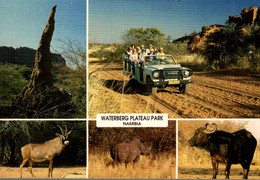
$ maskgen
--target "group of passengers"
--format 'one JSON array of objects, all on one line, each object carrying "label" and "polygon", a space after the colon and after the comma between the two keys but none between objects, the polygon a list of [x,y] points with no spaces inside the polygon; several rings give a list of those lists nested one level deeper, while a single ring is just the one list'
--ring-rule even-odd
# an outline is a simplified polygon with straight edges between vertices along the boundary
[{"label": "group of passengers", "polygon": [[141,47],[139,46],[136,47],[133,43],[131,46],[131,48],[130,46],[126,52],[125,51],[126,59],[132,60],[130,61],[136,63],[144,61],[144,57],[147,55],[165,55],[163,51],[163,48],[160,48],[158,53],[157,51],[157,49],[155,46],[154,48],[152,44],[151,43],[147,49],[146,50],[143,44]]}]

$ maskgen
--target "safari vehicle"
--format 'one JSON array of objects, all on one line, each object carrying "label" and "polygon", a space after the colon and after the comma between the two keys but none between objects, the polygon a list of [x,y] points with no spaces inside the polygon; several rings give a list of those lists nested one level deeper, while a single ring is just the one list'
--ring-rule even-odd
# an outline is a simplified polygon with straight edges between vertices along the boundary
[{"label": "safari vehicle", "polygon": [[175,62],[174,58],[170,55],[150,55],[148,56],[144,56],[142,60],[140,60],[133,62],[128,59],[124,59],[123,64],[123,71],[124,75],[129,76],[133,79],[142,84],[146,86],[147,91],[149,95],[152,94],[156,94],[158,88],[164,88],[168,86],[171,86],[179,88],[181,94],[185,94],[189,92],[190,85],[193,81],[191,78],[193,72],[190,68],[183,67]]}]

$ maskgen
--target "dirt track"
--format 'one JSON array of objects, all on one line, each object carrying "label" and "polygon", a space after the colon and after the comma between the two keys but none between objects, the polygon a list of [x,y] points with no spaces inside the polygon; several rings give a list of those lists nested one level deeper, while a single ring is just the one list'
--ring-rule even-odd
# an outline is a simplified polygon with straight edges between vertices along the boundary
[{"label": "dirt track", "polygon": [[[193,77],[194,81],[188,95],[179,94],[178,89],[170,87],[163,90],[158,90],[157,94],[153,96],[147,96],[144,87],[140,85],[135,85],[135,88],[126,86],[125,91],[124,103],[128,105],[123,108],[124,113],[137,113],[136,104],[137,103],[143,102],[145,107],[145,102],[150,105],[150,112],[168,113],[170,118],[250,118],[260,118],[260,77],[256,76],[236,74],[235,75],[214,73],[194,73]],[[107,83],[106,84],[107,88],[112,89],[114,92],[119,93],[123,83],[124,78],[121,67],[120,65],[113,64],[95,73],[102,73],[104,79]]]},{"label": "dirt track", "polygon": [[[76,168],[54,168],[53,171],[53,178],[68,178],[72,179],[76,178],[85,179],[86,177],[86,168],[84,167],[78,167]],[[0,178],[19,178],[19,168],[17,167],[0,167]],[[33,168],[33,173],[35,174],[36,178],[47,178],[48,168],[46,167],[43,168]],[[26,167],[24,168],[23,169],[23,178],[32,178],[31,174],[29,172],[27,167]]]},{"label": "dirt track", "polygon": [[[158,93],[153,96],[148,96],[145,91],[145,87],[141,85],[127,86],[125,87],[123,101],[124,106],[121,112],[126,113],[168,113],[170,118],[260,118],[260,76],[246,73],[236,70],[231,71],[227,71],[207,73],[194,73],[193,77],[194,82],[191,86],[189,94],[185,95],[179,93],[178,89],[172,87],[168,87],[165,89],[158,89]],[[120,94],[124,81],[129,80],[123,76],[121,64],[108,64],[110,65],[101,64],[97,61],[91,61],[89,66],[89,70],[93,66],[102,68],[91,75],[94,76],[98,74],[107,82],[104,90],[106,94],[111,94],[111,99],[116,94]],[[121,103],[122,99],[118,98],[118,103]],[[92,73],[91,69],[88,73]]]}]

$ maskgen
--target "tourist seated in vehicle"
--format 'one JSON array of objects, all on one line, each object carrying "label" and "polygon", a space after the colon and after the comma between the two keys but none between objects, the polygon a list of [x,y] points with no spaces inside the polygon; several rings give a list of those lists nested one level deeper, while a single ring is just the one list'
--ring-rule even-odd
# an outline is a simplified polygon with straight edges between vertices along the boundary
[{"label": "tourist seated in vehicle", "polygon": [[156,54],[159,55],[165,55],[164,51],[163,53],[163,48],[160,48],[158,53]]},{"label": "tourist seated in vehicle", "polygon": [[141,46],[137,46],[136,50],[137,50],[138,55],[140,55],[142,52],[141,48],[139,47]]},{"label": "tourist seated in vehicle", "polygon": [[156,53],[155,53],[153,48],[152,50],[151,48],[150,53],[146,54],[149,55],[156,55]]},{"label": "tourist seated in vehicle", "polygon": [[130,46],[126,52],[125,51],[126,59],[129,59],[131,54],[132,54],[132,48]]},{"label": "tourist seated in vehicle", "polygon": [[158,52],[157,51],[157,47],[152,48],[154,49],[154,53],[157,54]]},{"label": "tourist seated in vehicle", "polygon": [[[163,48],[160,48],[158,53],[155,55],[160,55],[156,57],[163,59],[167,59],[167,57],[162,55],[165,55],[164,51],[163,53]],[[160,56],[161,55],[163,56]]]},{"label": "tourist seated in vehicle", "polygon": [[150,50],[154,48],[153,47],[151,43],[148,48],[147,50],[146,48],[146,54],[150,53]]},{"label": "tourist seated in vehicle", "polygon": [[136,49],[136,45],[134,44],[133,43],[130,47],[133,49]]},{"label": "tourist seated in vehicle", "polygon": [[138,58],[140,62],[145,60],[144,59],[144,58],[146,54],[146,50],[144,49],[142,49],[141,54],[139,54]]},{"label": "tourist seated in vehicle", "polygon": [[134,62],[134,63],[138,61],[138,54],[136,50],[137,49],[133,49],[133,51],[131,55],[130,53],[130,58],[128,58],[132,61],[130,62]]}]

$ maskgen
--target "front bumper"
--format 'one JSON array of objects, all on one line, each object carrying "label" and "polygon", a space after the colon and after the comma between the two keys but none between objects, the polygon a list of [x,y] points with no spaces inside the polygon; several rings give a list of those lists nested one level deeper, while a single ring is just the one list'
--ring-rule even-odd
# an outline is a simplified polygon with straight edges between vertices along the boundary
[{"label": "front bumper", "polygon": [[[159,80],[154,80],[153,82],[153,86],[156,87],[162,87],[173,86],[178,87],[183,85],[183,84],[187,85],[186,84],[192,83],[195,81],[192,79],[187,79],[183,80],[163,80],[165,81]],[[175,83],[170,83],[170,82],[174,82]]]}]

